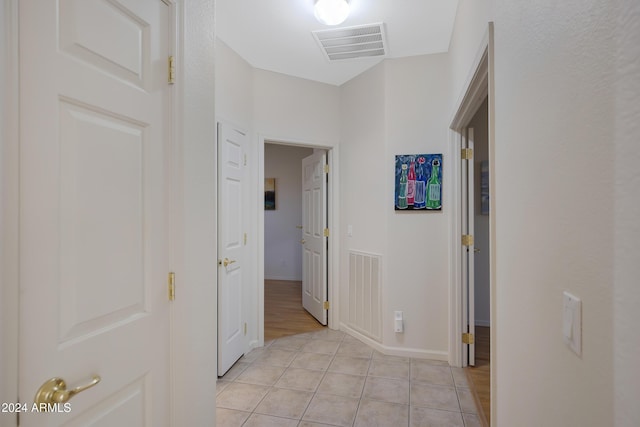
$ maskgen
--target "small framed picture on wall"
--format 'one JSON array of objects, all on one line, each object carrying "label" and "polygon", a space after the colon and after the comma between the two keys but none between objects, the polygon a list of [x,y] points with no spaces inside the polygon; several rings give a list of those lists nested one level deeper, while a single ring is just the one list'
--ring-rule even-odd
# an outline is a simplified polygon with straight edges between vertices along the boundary
[{"label": "small framed picture on wall", "polygon": [[264,210],[276,210],[276,199],[275,182],[275,178],[265,178],[264,188],[265,200]]}]

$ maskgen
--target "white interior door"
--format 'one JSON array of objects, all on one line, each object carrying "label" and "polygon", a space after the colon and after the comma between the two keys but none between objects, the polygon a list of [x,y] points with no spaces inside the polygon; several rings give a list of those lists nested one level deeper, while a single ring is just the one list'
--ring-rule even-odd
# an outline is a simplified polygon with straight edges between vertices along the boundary
[{"label": "white interior door", "polygon": [[246,134],[224,123],[218,123],[218,184],[219,188],[218,197],[218,252],[219,256],[218,283],[218,375],[222,376],[246,351],[246,329],[243,305],[243,279],[245,236],[244,220],[246,183],[245,179],[247,138]]},{"label": "white interior door", "polygon": [[468,240],[462,244],[462,269],[463,291],[463,334],[468,334],[468,343],[463,344],[463,366],[475,366],[475,300],[474,229],[475,208],[474,195],[474,161],[473,157],[474,141],[474,128],[468,128],[463,134],[462,147],[468,150],[468,159],[463,159],[461,167],[462,197],[462,236],[470,236]]},{"label": "white interior door", "polygon": [[[64,379],[69,389],[90,384],[96,375],[101,381],[49,413],[33,413],[30,405],[20,416],[20,426],[169,426],[169,303],[167,289],[171,245],[168,220],[170,179],[168,165],[171,146],[171,90],[167,80],[167,60],[170,50],[170,6],[159,0],[23,0],[19,1],[20,53],[20,338],[19,399],[29,406],[41,385],[55,376]],[[62,392],[53,397],[66,398]]]},{"label": "white interior door", "polygon": [[327,237],[328,233],[327,222],[327,175],[325,171],[326,159],[326,151],[320,150],[312,155],[303,159],[302,164],[303,186],[303,227],[302,231],[303,269],[303,278],[302,291],[303,307],[317,319],[322,325],[327,325],[327,311],[324,304],[327,299]]}]

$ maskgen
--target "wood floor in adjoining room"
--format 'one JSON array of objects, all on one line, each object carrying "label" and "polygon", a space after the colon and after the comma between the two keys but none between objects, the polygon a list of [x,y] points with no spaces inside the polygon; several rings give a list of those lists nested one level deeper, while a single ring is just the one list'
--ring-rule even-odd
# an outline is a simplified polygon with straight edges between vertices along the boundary
[{"label": "wood floor in adjoining room", "polygon": [[473,383],[480,405],[488,423],[490,424],[490,343],[490,328],[475,326],[475,366],[467,369]]},{"label": "wood floor in adjoining room", "polygon": [[266,342],[282,337],[320,330],[326,328],[302,307],[302,283],[298,281],[265,280],[264,289],[264,299],[265,303],[264,312],[264,338]]}]

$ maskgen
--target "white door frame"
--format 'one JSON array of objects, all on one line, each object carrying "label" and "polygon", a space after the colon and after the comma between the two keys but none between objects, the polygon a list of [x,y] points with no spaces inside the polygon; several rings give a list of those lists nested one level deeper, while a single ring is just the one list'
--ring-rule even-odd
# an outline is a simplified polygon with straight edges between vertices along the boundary
[{"label": "white door frame", "polygon": [[[462,133],[481,104],[488,95],[489,167],[490,195],[495,194],[495,164],[494,160],[495,144],[494,69],[493,65],[494,51],[493,23],[490,22],[475,59],[462,93],[454,108],[454,114],[451,121],[449,135],[452,160],[451,164],[452,194],[453,200],[450,221],[451,256],[450,283],[450,316],[449,363],[453,366],[462,366],[462,357],[463,345],[461,341],[462,321],[462,299],[463,293],[461,271],[462,265],[461,246],[462,226],[462,213],[459,201],[461,197],[460,181],[461,175],[460,156]],[[491,341],[491,413],[496,414],[497,402],[495,388],[497,372],[496,341],[496,331],[499,325],[495,310],[496,286],[495,267],[496,263],[495,250],[496,222],[495,198],[490,196],[490,312],[492,328]]]},{"label": "white door frame", "polygon": [[322,149],[327,150],[327,161],[329,165],[329,180],[327,202],[329,206],[327,219],[330,231],[329,240],[328,269],[328,299],[330,306],[327,326],[331,329],[339,329],[339,253],[340,247],[338,238],[340,229],[339,218],[339,147],[337,143],[319,143],[302,140],[291,140],[275,137],[270,137],[258,134],[258,166],[257,181],[258,195],[257,222],[258,226],[257,235],[258,250],[257,251],[258,271],[256,284],[258,299],[258,342],[251,345],[255,347],[264,345],[264,204],[263,200],[264,188],[264,181],[265,141],[285,145]]},{"label": "white door frame", "polygon": [[19,237],[18,233],[19,215],[19,169],[19,119],[18,30],[18,0],[6,0],[0,7],[0,99],[0,253],[0,315],[0,339],[3,344],[0,348],[0,402],[15,402],[18,394],[18,354],[19,258]]},{"label": "white door frame", "polygon": [[[175,22],[175,53],[177,73],[174,102],[174,134],[176,141],[172,162],[175,200],[173,213],[174,253],[173,264],[176,275],[176,297],[172,309],[172,329],[180,331],[189,330],[190,334],[172,334],[171,353],[172,402],[171,425],[206,425],[215,420],[215,406],[210,403],[215,397],[215,384],[217,360],[217,311],[210,308],[217,305],[216,264],[210,261],[216,257],[216,247],[210,243],[216,240],[216,171],[214,145],[210,142],[215,140],[214,111],[214,53],[213,38],[207,36],[216,24],[211,0],[190,0],[188,9],[184,0],[163,0],[171,5]],[[18,211],[19,183],[17,166],[19,149],[18,118],[18,10],[19,0],[7,0],[2,3],[0,39],[0,94],[0,166],[0,235],[2,239],[0,250],[0,265],[4,274],[0,277],[0,337],[3,341],[0,354],[0,401],[15,402],[18,395],[18,299],[19,287],[18,266]],[[12,424],[7,418],[3,418],[3,423]],[[197,347],[197,352],[188,350]]]}]

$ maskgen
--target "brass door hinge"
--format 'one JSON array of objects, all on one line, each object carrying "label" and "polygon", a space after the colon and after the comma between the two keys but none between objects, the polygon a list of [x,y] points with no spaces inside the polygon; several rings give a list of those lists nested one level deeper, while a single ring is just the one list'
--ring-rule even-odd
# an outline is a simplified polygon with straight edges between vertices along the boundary
[{"label": "brass door hinge", "polygon": [[464,160],[468,160],[473,158],[473,149],[469,148],[465,148],[461,149],[461,158]]},{"label": "brass door hinge", "polygon": [[462,342],[465,344],[474,344],[474,335],[469,333],[463,333],[462,336]]},{"label": "brass door hinge", "polygon": [[174,57],[169,55],[168,60],[168,83],[170,84],[174,84],[175,82],[175,64]]},{"label": "brass door hinge", "polygon": [[323,232],[323,236],[325,237],[329,237],[329,228],[325,228]]},{"label": "brass door hinge", "polygon": [[326,164],[324,166],[324,173],[327,174],[329,173],[329,166],[330,165]]},{"label": "brass door hinge", "polygon": [[324,301],[323,305],[323,309],[326,310],[328,310],[330,308],[330,304],[329,301]]},{"label": "brass door hinge", "polygon": [[245,246],[247,243],[247,233],[244,233],[243,240]]},{"label": "brass door hinge", "polygon": [[244,326],[244,334],[246,337],[247,333],[247,324],[245,321]]},{"label": "brass door hinge", "polygon": [[462,245],[467,247],[473,245],[474,243],[474,239],[473,235],[462,235]]},{"label": "brass door hinge", "polygon": [[168,295],[169,301],[171,301],[175,300],[175,273],[171,271],[168,275]]}]

